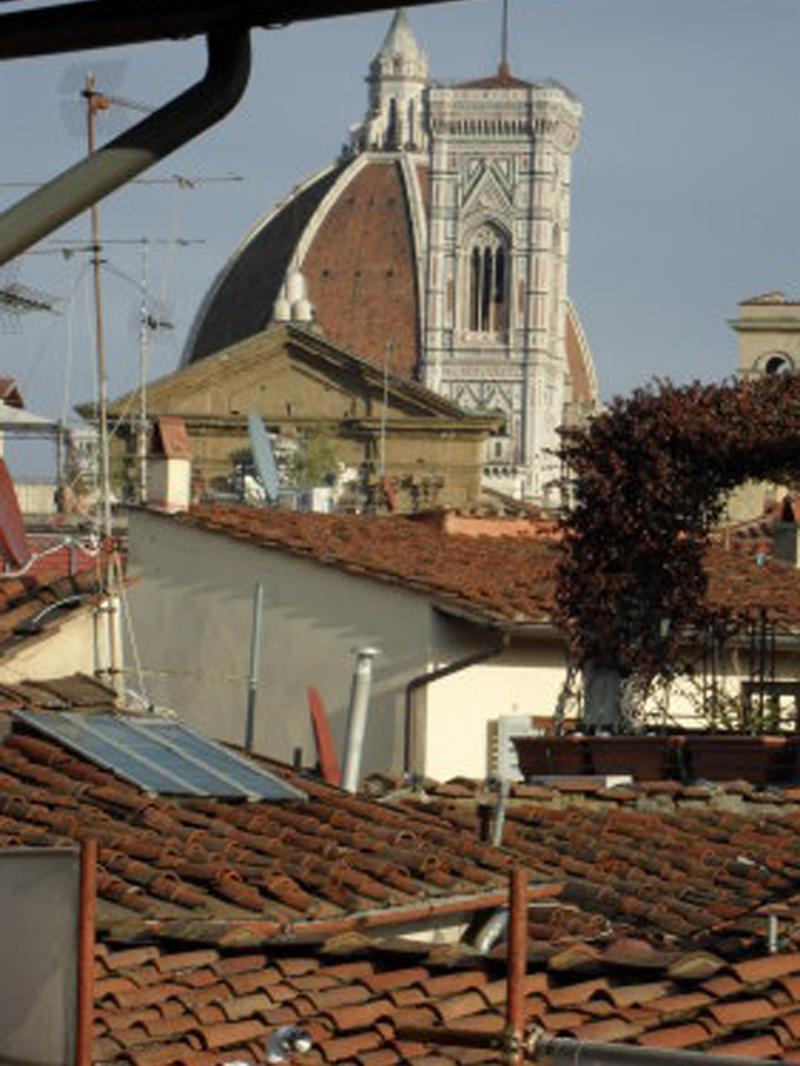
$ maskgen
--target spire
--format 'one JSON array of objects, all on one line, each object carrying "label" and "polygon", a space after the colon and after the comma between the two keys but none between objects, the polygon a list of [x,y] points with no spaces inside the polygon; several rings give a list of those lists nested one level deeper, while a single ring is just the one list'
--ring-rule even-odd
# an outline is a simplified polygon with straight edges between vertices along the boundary
[{"label": "spire", "polygon": [[372,150],[423,150],[427,142],[425,91],[428,81],[427,59],[417,43],[405,10],[401,6],[396,11],[380,49],[371,62],[367,81],[369,85],[369,109],[365,122],[354,132],[355,150],[366,148]]},{"label": "spire", "polygon": [[409,20],[404,8],[399,7],[396,11],[389,29],[381,47],[371,66],[371,73],[374,77],[378,72],[384,76],[396,75],[402,78],[427,79],[427,62],[416,40]]}]

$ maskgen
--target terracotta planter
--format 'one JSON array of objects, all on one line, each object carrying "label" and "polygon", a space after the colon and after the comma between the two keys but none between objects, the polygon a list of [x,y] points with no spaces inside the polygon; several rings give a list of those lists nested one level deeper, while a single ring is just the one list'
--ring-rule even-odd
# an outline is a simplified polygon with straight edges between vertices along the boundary
[{"label": "terracotta planter", "polygon": [[590,762],[594,773],[604,775],[627,774],[638,780],[654,781],[675,777],[676,763],[677,738],[665,736],[594,736],[587,738]]},{"label": "terracotta planter", "polygon": [[554,775],[586,775],[590,769],[588,763],[585,743],[586,737],[574,735],[561,737],[514,737],[513,742],[517,751],[520,768],[526,778],[544,777]]},{"label": "terracotta planter", "polygon": [[784,779],[792,770],[792,746],[783,737],[767,736],[761,737],[749,736],[713,735],[686,736],[684,744],[692,777],[716,781],[726,781],[744,779],[755,784],[766,784]]}]

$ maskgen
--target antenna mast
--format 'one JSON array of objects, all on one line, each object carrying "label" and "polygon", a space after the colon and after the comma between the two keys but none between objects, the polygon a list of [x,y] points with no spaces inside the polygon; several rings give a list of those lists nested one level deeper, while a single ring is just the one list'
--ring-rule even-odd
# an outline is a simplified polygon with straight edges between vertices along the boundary
[{"label": "antenna mast", "polygon": [[503,0],[502,5],[501,48],[501,52],[500,63],[498,73],[501,78],[508,78],[510,75],[510,71],[508,59],[508,42],[509,20],[509,0]]},{"label": "antenna mast", "polygon": [[[111,549],[113,541],[108,423],[107,377],[103,327],[99,219],[97,203],[93,202],[90,208],[97,364],[100,462],[100,482],[102,517],[102,534],[106,550],[105,592],[108,599],[106,607],[108,621],[109,663],[112,684],[118,691],[120,687],[117,653],[117,626],[115,598],[112,591],[115,582],[113,559]],[[94,78],[91,73],[87,73],[83,93],[87,103],[87,144],[89,157],[94,156],[96,149],[95,122],[97,110],[108,108],[108,100],[95,90]]]},{"label": "antenna mast", "polygon": [[139,503],[145,505],[147,497],[147,449],[148,437],[147,414],[147,373],[149,354],[149,333],[150,327],[148,303],[148,242],[143,238],[142,245],[140,321],[139,326],[140,358],[140,420],[138,445],[139,459]]},{"label": "antenna mast", "polygon": [[383,371],[382,394],[382,404],[380,424],[379,455],[380,477],[384,479],[386,472],[386,440],[388,397],[388,390],[389,368],[394,348],[393,340],[389,339],[386,345]]}]

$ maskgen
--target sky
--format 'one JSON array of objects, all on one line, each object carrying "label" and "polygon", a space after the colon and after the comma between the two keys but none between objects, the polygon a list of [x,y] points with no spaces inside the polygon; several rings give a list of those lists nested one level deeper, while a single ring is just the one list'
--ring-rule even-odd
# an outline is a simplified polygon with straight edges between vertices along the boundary
[{"label": "sky", "polygon": [[[527,79],[555,78],[575,92],[585,106],[581,139],[574,160],[569,288],[591,346],[604,400],[657,378],[721,380],[736,371],[736,337],[727,324],[742,298],[777,289],[800,300],[800,3],[796,0],[511,0],[511,72]],[[174,325],[150,350],[150,379],[174,370],[194,315],[214,276],[257,219],[307,176],[332,160],[366,109],[365,73],[391,22],[390,11],[253,32],[253,71],[245,97],[229,117],[142,177],[194,179],[192,189],[171,182],[130,185],[105,199],[100,208],[109,393],[113,397],[138,385],[140,366],[137,321],[143,238],[148,238],[148,291]],[[98,90],[158,107],[200,77],[205,67],[205,44],[199,38],[0,64],[0,207],[6,208],[25,192],[16,182],[41,182],[76,161],[85,150],[79,94],[86,71],[94,72]],[[64,242],[87,240],[90,224],[86,215],[67,224],[33,250],[0,270],[0,284],[13,281],[56,298],[56,313],[0,320],[0,374],[17,378],[29,409],[57,418],[93,395],[95,372],[91,280],[87,254],[63,255]],[[498,66],[501,0],[459,0],[408,12],[437,81],[486,75]],[[98,121],[99,144],[118,132],[136,114],[115,107]],[[2,12],[31,7],[12,0]]]}]

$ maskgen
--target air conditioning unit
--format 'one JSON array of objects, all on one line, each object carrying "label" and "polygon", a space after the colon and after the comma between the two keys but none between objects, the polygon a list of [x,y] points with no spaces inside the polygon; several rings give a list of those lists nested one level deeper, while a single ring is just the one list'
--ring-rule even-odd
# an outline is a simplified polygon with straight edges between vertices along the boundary
[{"label": "air conditioning unit", "polygon": [[487,749],[488,775],[504,780],[515,781],[523,781],[523,775],[520,770],[516,750],[511,737],[541,735],[541,731],[533,726],[531,717],[527,715],[502,715],[488,723],[489,731]]}]

